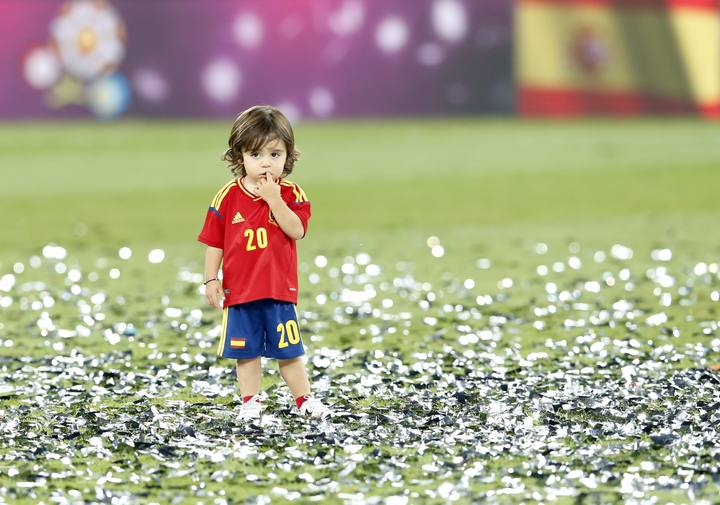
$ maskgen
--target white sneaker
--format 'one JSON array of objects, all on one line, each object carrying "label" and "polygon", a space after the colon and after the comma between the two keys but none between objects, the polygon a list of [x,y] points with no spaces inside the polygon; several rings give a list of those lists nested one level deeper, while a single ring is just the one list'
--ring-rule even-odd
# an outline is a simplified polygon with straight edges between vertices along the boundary
[{"label": "white sneaker", "polygon": [[323,419],[330,415],[330,409],[318,399],[311,396],[306,396],[306,399],[299,410],[296,409],[297,413],[301,416]]},{"label": "white sneaker", "polygon": [[249,401],[242,404],[239,411],[239,418],[244,421],[253,422],[260,424],[261,418],[261,406],[259,396],[255,394]]}]

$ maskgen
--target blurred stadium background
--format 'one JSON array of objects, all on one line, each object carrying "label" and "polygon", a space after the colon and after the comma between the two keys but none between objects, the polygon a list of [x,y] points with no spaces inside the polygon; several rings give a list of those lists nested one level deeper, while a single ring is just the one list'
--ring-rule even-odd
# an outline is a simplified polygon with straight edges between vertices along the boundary
[{"label": "blurred stadium background", "polygon": [[5,0],[0,6],[2,28],[0,117],[4,119],[118,117],[230,117],[248,104],[266,102],[283,107],[293,119],[374,116],[513,114],[543,116],[602,114],[684,113],[717,116],[720,112],[720,38],[715,0],[437,0],[376,2],[327,0],[301,2],[276,0],[266,2],[217,0],[208,5],[188,0],[144,2],[122,1],[68,2]]},{"label": "blurred stadium background", "polygon": [[[150,201],[183,190],[194,206],[227,176],[218,160],[232,117],[251,104],[270,103],[279,106],[297,124],[308,170],[298,176],[317,197],[349,207],[332,213],[336,225],[364,210],[348,187],[362,179],[373,190],[380,176],[394,180],[414,174],[413,185],[392,195],[379,188],[374,197],[393,199],[396,204],[380,218],[384,227],[423,222],[412,215],[418,201],[432,194],[435,165],[421,151],[436,142],[441,153],[465,144],[477,147],[443,170],[478,185],[465,184],[449,209],[432,211],[458,225],[498,222],[511,215],[558,216],[568,208],[595,206],[601,194],[586,191],[593,176],[606,186],[611,183],[586,168],[594,166],[618,170],[620,179],[636,177],[637,187],[625,180],[624,191],[646,193],[636,198],[611,198],[618,187],[606,187],[604,195],[637,214],[653,212],[666,194],[640,190],[644,176],[635,170],[657,170],[657,182],[679,177],[678,166],[713,164],[715,152],[704,147],[713,127],[692,118],[716,118],[720,113],[720,30],[716,0],[439,0],[372,2],[359,0],[273,1],[213,1],[211,5],[187,0],[142,2],[6,0],[0,3],[0,118],[4,134],[2,160],[6,242],[29,245],[27,230],[56,241],[76,225],[89,226],[119,219],[142,235],[141,216]],[[39,194],[59,212],[46,213],[35,206],[17,214],[28,196]],[[190,236],[191,213],[178,208],[172,228]],[[645,123],[580,121],[587,117],[654,117]],[[523,190],[554,204],[535,210]],[[487,175],[513,177],[510,166],[533,175],[501,181]],[[535,121],[560,117],[580,120],[576,125]],[[572,175],[553,176],[562,165],[574,168]],[[108,203],[103,191],[123,194]],[[318,233],[330,222],[320,214]],[[474,202],[479,195],[484,201],[482,214]],[[341,124],[350,135],[343,136],[334,124]],[[95,198],[106,203],[90,211]],[[39,187],[32,182],[36,176],[47,182]],[[396,136],[398,149],[393,149],[389,137]],[[665,119],[683,115],[685,123]],[[138,191],[160,195],[140,198]],[[350,161],[339,171],[334,163]],[[705,202],[702,188],[695,197]]]},{"label": "blurred stadium background", "polygon": [[56,2],[3,2],[3,59],[12,65],[11,72],[3,72],[1,113],[7,117],[231,117],[251,103],[272,103],[282,107],[292,119],[341,117],[444,114],[511,113],[513,100],[511,57],[512,40],[511,5],[503,1],[469,2],[389,2],[286,1],[256,2],[216,1],[209,5],[183,0],[176,2],[86,2],[61,6]]}]

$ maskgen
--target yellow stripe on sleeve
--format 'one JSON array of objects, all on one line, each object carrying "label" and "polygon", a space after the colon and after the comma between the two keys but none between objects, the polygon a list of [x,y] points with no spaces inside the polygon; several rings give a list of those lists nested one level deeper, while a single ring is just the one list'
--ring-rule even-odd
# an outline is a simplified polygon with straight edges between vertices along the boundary
[{"label": "yellow stripe on sleeve", "polygon": [[297,184],[290,181],[285,180],[280,183],[282,186],[286,186],[291,188],[295,197],[295,203],[306,202],[308,201],[307,197],[304,191]]},{"label": "yellow stripe on sleeve", "polygon": [[220,189],[220,190],[215,193],[211,202],[211,207],[213,207],[216,205],[215,204],[222,193],[227,187],[227,184]]},{"label": "yellow stripe on sleeve", "polygon": [[235,183],[235,180],[228,183],[222,188],[218,191],[213,199],[211,206],[216,209],[220,209],[219,208],[223,200],[229,191]]}]

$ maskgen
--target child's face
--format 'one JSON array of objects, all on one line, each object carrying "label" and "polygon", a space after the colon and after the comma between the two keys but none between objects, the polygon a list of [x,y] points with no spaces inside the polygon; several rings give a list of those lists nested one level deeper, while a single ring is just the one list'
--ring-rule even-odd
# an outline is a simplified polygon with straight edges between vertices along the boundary
[{"label": "child's face", "polygon": [[259,151],[243,151],[243,162],[248,179],[252,183],[256,182],[267,177],[267,174],[271,174],[276,181],[282,175],[287,155],[285,144],[281,139],[274,139],[267,142]]}]

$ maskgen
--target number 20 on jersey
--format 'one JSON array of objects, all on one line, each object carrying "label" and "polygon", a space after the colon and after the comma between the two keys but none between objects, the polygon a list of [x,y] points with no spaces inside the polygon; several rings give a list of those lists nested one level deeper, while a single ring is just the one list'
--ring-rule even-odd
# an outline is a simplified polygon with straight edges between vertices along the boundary
[{"label": "number 20 on jersey", "polygon": [[244,231],[244,235],[247,239],[246,248],[247,251],[252,251],[258,249],[265,249],[268,245],[268,240],[267,231],[264,227],[260,227],[256,229],[249,228]]}]

